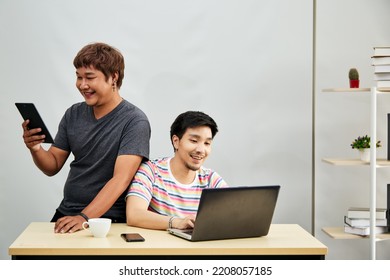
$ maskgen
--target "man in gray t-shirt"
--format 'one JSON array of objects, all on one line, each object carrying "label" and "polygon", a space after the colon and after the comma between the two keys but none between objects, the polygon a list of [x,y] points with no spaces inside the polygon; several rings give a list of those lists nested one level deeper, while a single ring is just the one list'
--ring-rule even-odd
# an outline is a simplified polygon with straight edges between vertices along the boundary
[{"label": "man in gray t-shirt", "polygon": [[[125,155],[139,155],[148,159],[149,148],[146,144],[150,134],[148,120],[142,111],[124,99],[113,111],[100,119],[95,119],[92,108],[84,103],[78,103],[69,108],[62,119],[53,146],[74,153],[74,159],[71,163],[71,168],[64,189],[64,197],[58,209],[63,215],[77,215],[91,202],[99,191],[113,176],[114,165],[118,156]],[[125,222],[125,193],[123,193],[103,216],[110,218],[116,221]]]},{"label": "man in gray t-shirt", "polygon": [[59,172],[72,152],[74,158],[70,165],[70,171],[64,187],[64,196],[52,220],[55,224],[54,229],[56,233],[74,232],[82,229],[82,223],[90,218],[99,217],[108,217],[114,222],[125,222],[125,193],[134,175],[142,161],[149,158],[150,125],[146,115],[138,108],[121,97],[119,93],[123,78],[124,68],[124,59],[120,52],[114,48],[104,43],[93,43],[82,48],[76,56],[73,63],[76,69],[76,86],[86,101],[75,104],[68,109],[60,122],[58,132],[53,143],[47,151],[40,146],[46,136],[39,134],[40,129],[28,129],[28,120],[22,123],[24,142],[29,149],[35,163],[46,175],[53,176]]}]

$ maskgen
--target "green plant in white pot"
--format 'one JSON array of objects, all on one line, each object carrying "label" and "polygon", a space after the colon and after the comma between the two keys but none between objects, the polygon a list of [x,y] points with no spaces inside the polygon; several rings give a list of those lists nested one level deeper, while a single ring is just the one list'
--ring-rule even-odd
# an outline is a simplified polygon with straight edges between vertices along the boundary
[{"label": "green plant in white pot", "polygon": [[[362,161],[369,162],[370,160],[370,144],[371,140],[369,136],[367,135],[363,136],[360,136],[354,140],[351,144],[352,149],[355,149],[359,150],[360,153],[360,157]],[[376,146],[377,148],[381,147],[381,141],[377,141]]]}]

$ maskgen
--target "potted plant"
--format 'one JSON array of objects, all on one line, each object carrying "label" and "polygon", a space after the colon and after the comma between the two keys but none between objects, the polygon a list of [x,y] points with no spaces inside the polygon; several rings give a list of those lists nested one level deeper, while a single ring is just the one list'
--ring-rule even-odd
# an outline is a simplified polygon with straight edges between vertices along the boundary
[{"label": "potted plant", "polygon": [[350,88],[359,88],[359,74],[357,69],[355,68],[351,68],[349,71],[349,78],[350,84]]},{"label": "potted plant", "polygon": [[[363,136],[360,136],[354,140],[351,144],[352,149],[356,149],[359,150],[360,154],[360,157],[362,161],[369,162],[370,160],[370,142],[371,140],[369,136],[367,135]],[[381,147],[381,141],[377,141],[376,145],[377,149],[379,147]]]}]

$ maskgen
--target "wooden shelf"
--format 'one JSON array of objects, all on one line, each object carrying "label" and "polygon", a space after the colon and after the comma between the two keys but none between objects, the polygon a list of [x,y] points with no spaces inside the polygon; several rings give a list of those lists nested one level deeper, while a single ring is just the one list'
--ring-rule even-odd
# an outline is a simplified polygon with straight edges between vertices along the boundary
[{"label": "wooden shelf", "polygon": [[386,92],[390,92],[390,88],[386,87],[387,88],[377,88],[377,91],[380,92],[385,93]]},{"label": "wooden shelf", "polygon": [[[342,93],[355,92],[366,92],[368,93],[372,90],[369,88],[326,88],[328,89],[323,89],[322,92],[338,92]],[[377,88],[377,93],[390,93],[390,88]]]},{"label": "wooden shelf", "polygon": [[[345,166],[362,166],[366,165],[369,166],[370,164],[370,162],[366,162],[362,161],[359,159],[353,159],[329,158],[325,158],[321,160],[332,165]],[[390,161],[385,159],[377,159],[377,166],[380,167],[385,167],[389,166],[390,168]]]},{"label": "wooden shelf", "polygon": [[369,88],[326,88],[328,89],[323,89],[322,92],[369,92],[372,90]]},{"label": "wooden shelf", "polygon": [[[324,227],[326,228],[322,228],[322,231],[332,238],[337,239],[367,239],[370,237],[368,236],[363,236],[346,233],[344,232],[344,228],[342,227]],[[379,240],[383,240],[390,239],[390,233],[383,233],[381,234],[376,234],[376,239]]]}]

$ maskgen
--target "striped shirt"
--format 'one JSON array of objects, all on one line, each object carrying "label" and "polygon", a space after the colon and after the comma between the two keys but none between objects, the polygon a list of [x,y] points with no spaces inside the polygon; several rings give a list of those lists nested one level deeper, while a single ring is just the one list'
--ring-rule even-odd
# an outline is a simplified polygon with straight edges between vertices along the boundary
[{"label": "striped shirt", "polygon": [[188,185],[179,183],[173,176],[170,169],[170,162],[171,158],[161,158],[142,163],[135,176],[130,186],[127,196],[136,196],[146,200],[149,204],[149,210],[158,213],[162,215],[184,217],[190,215],[196,215],[202,189],[207,188],[227,187],[227,185],[220,175],[210,169],[202,167],[197,171],[194,181]]}]

